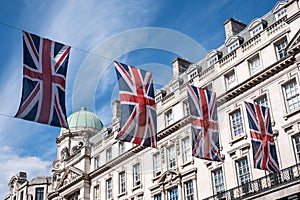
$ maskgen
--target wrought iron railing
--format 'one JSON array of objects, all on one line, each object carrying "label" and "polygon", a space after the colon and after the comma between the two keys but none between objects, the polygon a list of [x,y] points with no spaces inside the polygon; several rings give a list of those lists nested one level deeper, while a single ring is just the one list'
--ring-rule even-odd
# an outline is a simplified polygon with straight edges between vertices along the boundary
[{"label": "wrought iron railing", "polygon": [[294,182],[300,180],[300,163],[293,166],[284,169],[279,172],[281,173],[271,173],[265,176],[247,183],[223,192],[221,192],[210,197],[203,199],[204,200],[234,200],[243,199],[247,197],[250,197],[254,195],[258,195],[258,194],[272,189],[273,188],[278,187],[282,185]]}]

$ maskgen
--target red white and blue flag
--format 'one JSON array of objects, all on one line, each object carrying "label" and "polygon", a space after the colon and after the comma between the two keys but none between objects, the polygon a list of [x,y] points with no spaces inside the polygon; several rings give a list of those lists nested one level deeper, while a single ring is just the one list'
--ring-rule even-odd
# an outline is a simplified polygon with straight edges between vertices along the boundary
[{"label": "red white and blue flag", "polygon": [[19,109],[15,116],[15,117],[59,127],[68,127],[66,115],[65,98],[65,91],[66,77],[69,54],[71,47],[67,46],[63,44],[46,39],[36,35],[25,32],[23,32],[23,84],[22,95]]},{"label": "red white and blue flag", "polygon": [[245,105],[247,113],[250,131],[252,147],[253,153],[254,167],[260,169],[266,170],[272,172],[280,172],[279,168],[278,161],[274,139],[274,135],[272,131],[270,116],[269,108],[255,104],[250,103],[245,101]]},{"label": "red white and blue flag", "polygon": [[215,161],[220,161],[222,160],[220,155],[219,140],[218,122],[217,115],[216,96],[215,92],[196,87],[191,85],[187,85],[188,96],[188,100],[190,109],[190,119],[192,134],[192,155],[195,157]]},{"label": "red white and blue flag", "polygon": [[157,139],[156,130],[157,132],[156,105],[155,107],[154,90],[152,80],[152,73],[126,65],[115,61],[114,63],[116,70],[119,88],[121,108],[121,124],[120,122],[121,129],[118,134],[116,138],[120,140],[149,147],[156,147]]}]

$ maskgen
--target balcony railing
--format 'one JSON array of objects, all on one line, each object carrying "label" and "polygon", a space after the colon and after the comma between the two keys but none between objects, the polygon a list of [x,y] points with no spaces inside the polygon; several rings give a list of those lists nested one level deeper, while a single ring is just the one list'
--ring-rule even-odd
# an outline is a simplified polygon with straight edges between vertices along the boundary
[{"label": "balcony railing", "polygon": [[252,181],[246,184],[241,185],[226,191],[225,191],[204,199],[202,200],[233,200],[242,199],[253,196],[253,195],[257,195],[260,193],[265,192],[279,186],[287,184],[292,184],[292,183],[300,180],[300,163],[293,166],[287,168],[280,171],[280,173],[271,173],[265,176],[258,179]]}]

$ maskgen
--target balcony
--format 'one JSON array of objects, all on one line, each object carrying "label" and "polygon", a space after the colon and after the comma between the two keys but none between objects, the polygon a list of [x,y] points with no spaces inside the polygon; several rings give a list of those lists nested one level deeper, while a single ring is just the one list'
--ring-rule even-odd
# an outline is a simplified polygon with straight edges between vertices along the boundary
[{"label": "balcony", "polygon": [[285,169],[281,170],[280,173],[272,173],[243,185],[238,186],[229,190],[225,191],[204,199],[202,200],[233,200],[249,198],[250,199],[256,198],[260,196],[264,193],[269,193],[274,192],[280,190],[281,186],[283,188],[296,184],[299,184],[300,178],[300,163]]}]

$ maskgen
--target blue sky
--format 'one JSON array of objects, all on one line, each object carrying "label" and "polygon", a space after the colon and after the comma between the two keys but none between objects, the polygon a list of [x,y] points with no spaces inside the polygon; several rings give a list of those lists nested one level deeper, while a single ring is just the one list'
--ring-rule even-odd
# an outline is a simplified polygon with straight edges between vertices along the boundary
[{"label": "blue sky", "polygon": [[96,113],[106,126],[111,121],[111,101],[118,97],[114,71],[111,61],[118,60],[128,64],[146,69],[153,72],[154,80],[157,87],[168,82],[172,71],[171,62],[178,56],[186,58],[194,62],[200,60],[206,51],[217,48],[225,42],[225,36],[223,24],[229,17],[235,18],[248,25],[254,18],[261,17],[272,9],[277,1],[273,0],[253,0],[249,1],[239,0],[184,1],[166,0],[157,1],[143,0],[139,1],[131,0],[126,1],[112,0],[88,0],[70,0],[66,1],[52,0],[0,0],[0,59],[1,63],[0,74],[0,199],[9,192],[7,184],[11,176],[20,171],[27,171],[29,179],[35,176],[50,175],[52,162],[57,156],[55,139],[60,132],[59,128],[49,126],[12,118],[17,111],[20,99],[22,86],[22,30],[37,34],[72,46],[67,77],[66,94],[66,100],[67,114],[77,111],[84,105],[90,110]]}]

